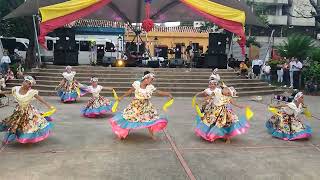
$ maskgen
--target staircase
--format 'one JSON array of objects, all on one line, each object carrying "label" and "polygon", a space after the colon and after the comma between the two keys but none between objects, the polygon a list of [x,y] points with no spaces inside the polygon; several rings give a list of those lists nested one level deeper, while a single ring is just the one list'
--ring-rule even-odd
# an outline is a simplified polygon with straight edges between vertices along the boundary
[{"label": "staircase", "polygon": [[[88,85],[91,77],[94,76],[99,78],[99,84],[106,87],[111,87],[115,88],[118,94],[122,94],[130,88],[132,83],[142,77],[143,72],[147,70],[156,74],[156,79],[154,83],[157,89],[171,92],[175,97],[192,97],[197,92],[204,90],[208,85],[208,80],[211,73],[211,69],[193,69],[175,68],[159,68],[155,69],[151,68],[145,68],[127,67],[123,68],[91,66],[77,66],[73,68],[77,73],[76,78],[80,83]],[[267,83],[256,80],[243,79],[237,76],[237,73],[232,70],[219,70],[219,74],[226,85],[235,87],[239,96],[247,96],[271,94],[278,92],[273,86],[269,86]],[[64,72],[64,66],[59,66],[49,65],[45,68],[41,69],[33,69],[28,74],[36,77],[37,83],[34,88],[40,90],[40,95],[47,96],[56,96],[55,87],[58,85],[62,78],[61,72]],[[17,80],[12,80],[7,83],[8,88],[21,84],[22,80],[15,79]],[[110,91],[104,91],[100,94],[108,97],[112,95]]]}]

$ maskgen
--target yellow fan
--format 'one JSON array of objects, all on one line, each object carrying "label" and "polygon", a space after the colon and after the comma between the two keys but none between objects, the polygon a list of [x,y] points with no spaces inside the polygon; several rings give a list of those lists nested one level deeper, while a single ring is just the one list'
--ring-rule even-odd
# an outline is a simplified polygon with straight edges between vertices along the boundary
[{"label": "yellow fan", "polygon": [[196,106],[195,106],[197,114],[201,117],[205,116],[204,115],[201,111],[197,103]]},{"label": "yellow fan", "polygon": [[254,114],[250,108],[248,107],[246,107],[245,114],[246,114],[246,118],[249,120],[251,120],[251,119],[254,115]]},{"label": "yellow fan", "polygon": [[195,95],[192,99],[192,107],[195,107],[196,101],[196,97]]},{"label": "yellow fan", "polygon": [[117,110],[117,109],[119,102],[120,101],[116,100],[112,107],[112,112],[116,112]]},{"label": "yellow fan", "polygon": [[76,88],[76,93],[77,91],[78,96],[80,96],[80,88]]},{"label": "yellow fan", "polygon": [[113,95],[116,100],[120,99],[119,98],[115,90],[113,88],[112,92],[113,90]]},{"label": "yellow fan", "polygon": [[48,117],[55,113],[56,112],[56,108],[55,107],[51,107],[51,109],[50,110],[46,112],[41,115],[43,117]]},{"label": "yellow fan", "polygon": [[168,101],[163,105],[163,109],[166,113],[168,107],[172,106],[173,102],[174,104],[174,99],[172,99]]},{"label": "yellow fan", "polygon": [[268,110],[272,113],[279,116],[282,114],[279,113],[277,108],[269,107],[268,106]]},{"label": "yellow fan", "polygon": [[310,119],[312,118],[312,113],[308,110],[310,109],[305,108],[305,109],[304,113],[307,118]]}]

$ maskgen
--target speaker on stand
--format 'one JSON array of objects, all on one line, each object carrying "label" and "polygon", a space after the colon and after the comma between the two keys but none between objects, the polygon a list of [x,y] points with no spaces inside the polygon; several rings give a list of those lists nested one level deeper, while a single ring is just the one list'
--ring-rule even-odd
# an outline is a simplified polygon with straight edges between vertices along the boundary
[{"label": "speaker on stand", "polygon": [[54,54],[54,62],[52,62],[56,65],[78,65],[78,46],[75,39],[75,31],[72,29],[68,28],[64,28],[62,29],[57,29],[55,32],[56,36],[59,38],[56,43],[55,45]]},{"label": "speaker on stand", "polygon": [[208,68],[212,68],[227,69],[227,57],[226,52],[227,36],[226,34],[218,33],[210,33],[209,36],[209,41],[208,52],[205,56],[204,64],[203,67]]}]

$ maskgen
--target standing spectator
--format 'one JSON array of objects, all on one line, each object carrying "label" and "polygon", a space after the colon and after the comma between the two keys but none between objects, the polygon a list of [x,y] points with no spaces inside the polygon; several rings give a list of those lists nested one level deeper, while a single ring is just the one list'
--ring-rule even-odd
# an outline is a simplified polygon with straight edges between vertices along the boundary
[{"label": "standing spectator", "polygon": [[9,56],[8,55],[8,51],[5,50],[4,53],[3,58],[2,56],[1,61],[0,65],[1,63],[1,68],[3,73],[6,73],[9,67],[9,65],[11,62],[11,60]]},{"label": "standing spectator", "polygon": [[302,68],[303,67],[301,62],[295,57],[293,57],[290,63],[290,86],[289,88],[299,89],[300,87],[300,76]]},{"label": "standing spectator", "polygon": [[255,56],[257,57],[252,61],[252,66],[253,72],[255,76],[255,78],[259,78],[261,71],[261,67],[263,63],[263,61],[259,59],[259,55]]},{"label": "standing spectator", "polygon": [[18,66],[16,70],[17,71],[16,75],[18,79],[20,78],[24,78],[24,69],[21,64],[22,63],[18,63]]},{"label": "standing spectator", "polygon": [[267,63],[262,67],[264,68],[262,68],[265,79],[269,84],[270,86],[271,84],[271,68],[269,64]]},{"label": "standing spectator", "polygon": [[[283,83],[283,73],[284,75],[283,68],[283,64],[278,64],[277,67],[277,82],[281,84]],[[286,57],[283,58],[284,62],[286,62]]]},{"label": "standing spectator", "polygon": [[289,69],[290,71],[289,59],[286,59],[286,60],[282,67],[283,71],[283,82],[284,86],[283,87],[291,86],[290,85],[290,74]]}]

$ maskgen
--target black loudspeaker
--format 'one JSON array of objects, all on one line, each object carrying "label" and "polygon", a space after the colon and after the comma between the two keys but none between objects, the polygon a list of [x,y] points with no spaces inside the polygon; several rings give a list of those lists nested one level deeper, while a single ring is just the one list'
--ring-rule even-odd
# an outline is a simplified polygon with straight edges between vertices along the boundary
[{"label": "black loudspeaker", "polygon": [[208,54],[225,54],[226,52],[227,35],[226,34],[216,33],[210,33],[209,36],[209,43]]},{"label": "black loudspeaker", "polygon": [[175,53],[175,59],[181,59],[182,53],[182,45],[180,44],[176,44]]},{"label": "black loudspeaker", "polygon": [[74,66],[78,65],[78,54],[77,50],[76,52],[58,51],[54,51],[54,65],[70,65]]},{"label": "black loudspeaker", "polygon": [[78,53],[77,51],[75,52],[66,52],[65,55],[65,63],[66,61],[65,65],[68,65],[75,66],[79,65],[78,60]]},{"label": "black loudspeaker", "polygon": [[168,47],[166,46],[158,46],[156,47],[155,48],[155,56],[162,57],[165,59],[169,58],[168,57]]},{"label": "black loudspeaker", "polygon": [[76,43],[75,36],[75,31],[73,29],[69,29],[63,28],[64,29],[59,29],[55,30],[56,37],[60,38],[58,39],[55,45],[55,50],[75,51],[78,51],[78,47]]},{"label": "black loudspeaker", "polygon": [[225,54],[208,54],[205,56],[204,67],[207,68],[212,68],[227,69],[227,55]]},{"label": "black loudspeaker", "polygon": [[[137,52],[137,46],[136,42],[127,42],[126,45],[126,51],[133,52]],[[140,44],[139,47],[139,51],[140,53],[144,53],[146,49],[145,46],[146,46],[144,42]]]}]

